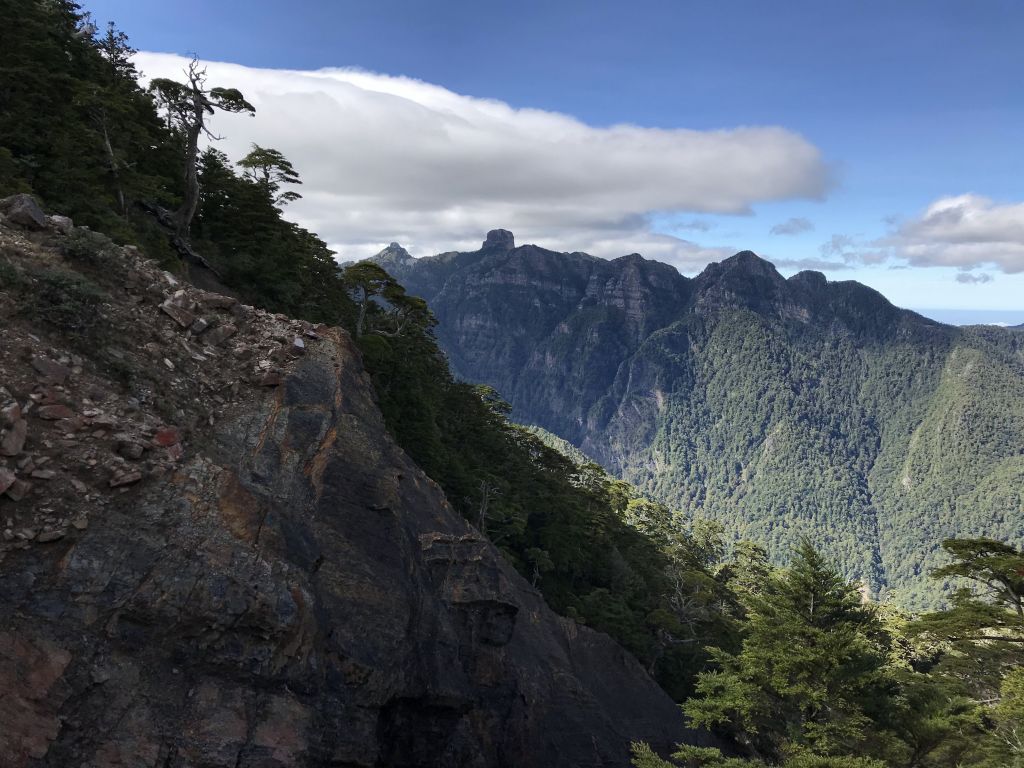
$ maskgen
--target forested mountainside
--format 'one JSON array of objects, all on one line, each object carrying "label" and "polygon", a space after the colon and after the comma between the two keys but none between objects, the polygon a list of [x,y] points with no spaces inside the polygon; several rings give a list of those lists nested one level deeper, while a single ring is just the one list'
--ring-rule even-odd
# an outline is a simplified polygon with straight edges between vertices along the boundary
[{"label": "forested mountainside", "polygon": [[430,305],[438,319],[436,335],[458,375],[492,385],[511,403],[513,419],[541,426],[577,446],[612,471],[690,518],[702,515],[722,522],[730,536],[762,542],[780,559],[804,534],[838,560],[848,577],[865,581],[877,597],[895,593],[906,607],[934,605],[942,586],[927,582],[943,536],[983,534],[1019,543],[1024,535],[1024,334],[1010,329],[947,326],[893,306],[876,291],[854,282],[828,282],[820,273],[805,271],[785,280],[768,262],[747,251],[708,267],[694,279],[635,254],[608,261],[577,253],[557,253],[531,245],[516,247],[510,232],[494,231],[479,251],[414,259],[395,243],[374,259]]}]

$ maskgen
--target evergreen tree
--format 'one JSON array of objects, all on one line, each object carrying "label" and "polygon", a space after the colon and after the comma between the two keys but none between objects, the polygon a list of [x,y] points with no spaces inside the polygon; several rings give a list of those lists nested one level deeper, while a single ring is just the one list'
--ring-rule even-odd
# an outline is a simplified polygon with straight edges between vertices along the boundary
[{"label": "evergreen tree", "polygon": [[872,608],[860,604],[859,594],[805,541],[800,545],[789,568],[771,577],[762,593],[743,596],[748,616],[739,653],[733,654],[718,649],[711,655],[718,668],[700,675],[697,697],[684,708],[695,724],[715,728],[735,738],[751,756],[776,761],[787,755],[804,753],[825,756],[855,753],[864,743],[874,699],[888,693],[881,673],[885,662],[879,622]]}]

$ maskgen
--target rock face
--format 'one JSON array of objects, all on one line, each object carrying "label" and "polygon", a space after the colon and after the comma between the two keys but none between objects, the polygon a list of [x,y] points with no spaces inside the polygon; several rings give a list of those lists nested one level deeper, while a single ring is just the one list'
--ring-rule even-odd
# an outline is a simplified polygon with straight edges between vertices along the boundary
[{"label": "rock face", "polygon": [[513,233],[507,230],[501,229],[488,231],[484,242],[482,248],[486,250],[493,250],[502,252],[511,250],[515,248],[515,243]]},{"label": "rock face", "polygon": [[864,580],[875,594],[904,588],[908,606],[927,607],[927,571],[936,565],[940,540],[952,535],[983,535],[1024,543],[1024,459],[1018,451],[1024,431],[1024,349],[1019,332],[991,328],[958,329],[895,307],[876,291],[854,282],[830,282],[817,271],[786,277],[749,250],[709,265],[695,279],[635,254],[608,261],[577,253],[558,253],[529,244],[506,250],[486,245],[476,252],[445,254],[387,265],[410,292],[426,299],[440,321],[435,334],[459,376],[492,385],[513,405],[513,419],[541,427],[572,443],[613,472],[686,514],[719,519],[730,534],[761,542],[782,559],[800,535],[809,534],[854,579]]},{"label": "rock face", "polygon": [[[120,366],[152,358],[141,338],[165,339],[141,386],[107,378],[102,361],[89,355],[61,370],[60,338],[37,329],[27,343],[47,346],[47,362],[32,367],[28,355],[2,357],[0,381],[18,382],[1,400],[6,425],[24,420],[18,406],[34,386],[54,391],[81,422],[66,445],[50,435],[60,421],[35,420],[20,451],[61,469],[81,503],[45,484],[22,500],[0,499],[0,519],[15,514],[19,532],[60,506],[71,524],[0,546],[0,765],[179,768],[321,766],[627,766],[629,741],[643,739],[662,748],[707,738],[684,728],[678,709],[630,656],[607,637],[552,614],[539,595],[448,505],[442,493],[389,439],[356,348],[344,331],[306,326],[169,282],[129,250],[108,289],[103,320],[128,335]],[[217,313],[230,313],[237,330],[213,347],[201,345],[170,306],[226,326]],[[0,258],[19,259],[36,247],[26,240],[0,240]],[[96,477],[73,462],[90,456],[98,461]],[[17,482],[15,470],[1,464],[0,484]],[[176,412],[176,426],[156,416]]]}]

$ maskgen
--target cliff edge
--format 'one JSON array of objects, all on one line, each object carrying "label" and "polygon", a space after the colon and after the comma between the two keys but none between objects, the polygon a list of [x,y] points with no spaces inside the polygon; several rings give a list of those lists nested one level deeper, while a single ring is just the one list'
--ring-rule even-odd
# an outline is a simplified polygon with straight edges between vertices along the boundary
[{"label": "cliff edge", "polygon": [[702,743],[707,737],[685,729],[678,709],[631,656],[607,637],[554,614],[499,553],[449,506],[442,493],[388,437],[356,346],[344,331],[273,315],[182,283],[143,258],[57,216],[27,224],[0,216],[0,428],[0,723],[0,764],[12,766],[261,766],[627,766],[629,741],[643,739],[663,749],[676,742]]}]

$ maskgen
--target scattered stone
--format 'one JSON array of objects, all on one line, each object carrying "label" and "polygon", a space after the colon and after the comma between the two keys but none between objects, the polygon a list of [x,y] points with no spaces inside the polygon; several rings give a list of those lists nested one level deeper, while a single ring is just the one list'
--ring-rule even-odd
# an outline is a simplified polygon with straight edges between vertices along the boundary
[{"label": "scattered stone", "polygon": [[56,476],[56,472],[52,470],[38,469],[31,472],[31,477],[35,479],[47,480],[51,480]]},{"label": "scattered stone", "polygon": [[94,417],[92,421],[92,425],[104,429],[110,429],[116,427],[118,424],[118,420],[114,415],[101,414]]},{"label": "scattered stone", "polygon": [[70,478],[70,483],[75,491],[83,495],[87,490],[86,484],[76,478]]},{"label": "scattered stone", "polygon": [[209,321],[199,316],[192,324],[189,329],[193,334],[197,336],[209,329],[211,325]]},{"label": "scattered stone", "polygon": [[8,222],[15,225],[26,229],[35,230],[45,229],[48,223],[47,218],[33,197],[24,193],[12,195],[0,201],[0,210],[5,216]]},{"label": "scattered stone", "polygon": [[282,381],[282,377],[280,373],[276,371],[271,371],[264,374],[257,382],[259,386],[264,386],[268,387],[281,385]]},{"label": "scattered stone", "polygon": [[3,530],[2,536],[5,541],[12,541],[15,537],[13,530],[9,528]]},{"label": "scattered stone", "polygon": [[160,309],[172,318],[183,328],[191,326],[196,321],[196,316],[189,310],[173,302],[173,299],[169,299],[160,305]]},{"label": "scattered stone", "polygon": [[4,430],[0,439],[0,455],[9,456],[16,456],[23,450],[27,435],[27,421],[20,418],[14,421],[12,425]]},{"label": "scattered stone", "polygon": [[43,405],[38,410],[38,415],[45,420],[51,420],[70,419],[74,417],[75,413],[67,405],[54,404],[50,405]]},{"label": "scattered stone", "polygon": [[293,356],[299,356],[305,353],[306,349],[304,340],[299,336],[295,336],[291,346],[290,351]]},{"label": "scattered stone", "polygon": [[210,309],[229,309],[238,304],[237,299],[227,296],[210,292],[202,292],[198,299],[201,306]]},{"label": "scattered stone", "polygon": [[163,361],[164,365],[170,370],[172,371],[176,368],[175,367],[172,361],[167,358],[164,358]]},{"label": "scattered stone", "polygon": [[109,480],[109,486],[113,488],[130,485],[139,482],[142,478],[141,472],[137,471],[132,471],[130,472],[117,474]]},{"label": "scattered stone", "polygon": [[64,235],[70,235],[74,229],[74,224],[72,219],[66,216],[58,215],[52,215],[47,217],[49,225]]},{"label": "scattered stone", "polygon": [[64,433],[68,435],[79,430],[84,426],[84,421],[79,417],[75,416],[71,418],[57,420],[56,427]]},{"label": "scattered stone", "polygon": [[16,476],[13,472],[6,468],[0,466],[0,494],[2,494],[8,490],[17,480]]},{"label": "scattered stone", "polygon": [[66,533],[62,530],[49,530],[39,533],[36,538],[36,541],[40,543],[47,543],[57,541],[63,538]]},{"label": "scattered stone", "polygon": [[137,442],[129,440],[123,440],[118,443],[116,450],[119,455],[132,460],[136,460],[141,459],[145,450],[145,446]]},{"label": "scattered stone", "polygon": [[7,427],[12,426],[17,420],[21,419],[22,413],[21,407],[17,402],[13,400],[0,407],[0,426]]},{"label": "scattered stone", "polygon": [[17,479],[6,491],[7,497],[14,501],[20,501],[31,491],[32,487],[31,483],[21,479]]},{"label": "scattered stone", "polygon": [[216,346],[222,343],[235,334],[238,329],[232,324],[228,323],[217,327],[207,332],[202,338],[203,343],[210,346]]},{"label": "scattered stone", "polygon": [[77,530],[85,530],[88,526],[88,518],[84,515],[80,515],[71,520],[71,525]]},{"label": "scattered stone", "polygon": [[32,361],[32,366],[37,372],[43,376],[46,383],[54,385],[63,385],[72,370],[66,366],[41,356],[35,356]]}]

